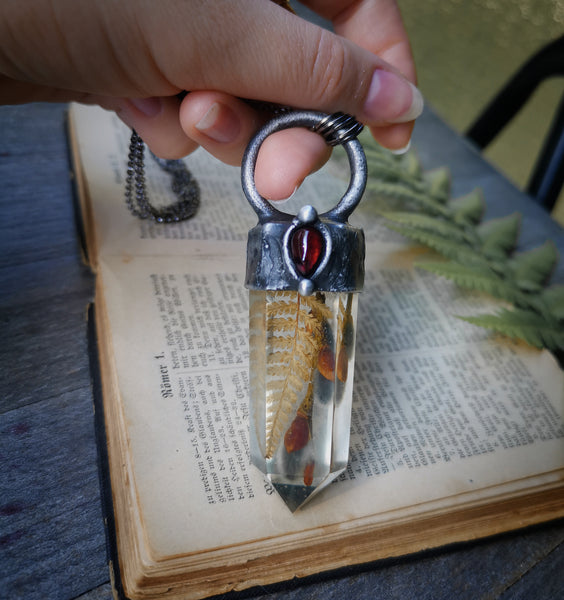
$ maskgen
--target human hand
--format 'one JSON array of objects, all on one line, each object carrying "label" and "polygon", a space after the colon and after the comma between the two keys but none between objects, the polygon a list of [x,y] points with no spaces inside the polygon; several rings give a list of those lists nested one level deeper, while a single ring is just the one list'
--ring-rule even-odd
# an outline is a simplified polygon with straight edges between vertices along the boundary
[{"label": "human hand", "polygon": [[[265,0],[250,0],[201,2],[185,0],[137,1],[43,0],[4,0],[0,9],[0,101],[7,103],[43,100],[95,103],[114,111],[141,136],[156,154],[171,159],[186,155],[200,145],[224,162],[237,165],[250,138],[265,116],[240,98],[246,98],[329,112],[346,111],[369,126],[375,138],[389,148],[400,148],[408,144],[413,120],[423,108],[420,94],[409,82],[416,78],[409,45],[395,0],[311,0],[303,3],[334,23],[334,35]],[[256,187],[265,198],[278,199],[288,197],[309,172],[323,163],[330,153],[320,136],[296,128],[271,136],[262,147],[256,171]],[[182,101],[175,95],[184,90],[191,91]]]}]

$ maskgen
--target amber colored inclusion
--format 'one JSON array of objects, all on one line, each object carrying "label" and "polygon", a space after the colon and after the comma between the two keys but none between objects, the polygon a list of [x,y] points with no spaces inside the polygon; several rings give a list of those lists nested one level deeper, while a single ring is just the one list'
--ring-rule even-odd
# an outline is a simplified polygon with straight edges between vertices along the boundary
[{"label": "amber colored inclusion", "polygon": [[303,449],[308,444],[310,437],[310,429],[307,416],[300,411],[298,411],[297,415],[286,433],[284,437],[284,443],[286,451],[290,453]]},{"label": "amber colored inclusion", "polygon": [[315,270],[321,260],[324,248],[324,240],[322,235],[315,227],[306,226],[296,229],[292,235],[290,244],[291,254],[292,258],[297,269],[304,277],[309,277]]}]

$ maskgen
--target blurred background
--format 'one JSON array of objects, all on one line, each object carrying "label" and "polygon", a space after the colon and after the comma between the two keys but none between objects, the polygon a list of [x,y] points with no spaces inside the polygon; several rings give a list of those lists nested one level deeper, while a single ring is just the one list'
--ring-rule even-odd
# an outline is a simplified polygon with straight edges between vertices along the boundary
[{"label": "blurred background", "polygon": [[[418,84],[428,102],[448,124],[461,133],[465,132],[506,81],[537,51],[549,42],[564,34],[564,0],[397,0],[411,41],[418,72]],[[527,104],[485,151],[484,155],[522,190],[525,186],[564,90],[564,77],[555,77],[542,83]],[[552,216],[564,225],[564,194],[561,193]]]},{"label": "blurred background", "polygon": [[[463,134],[512,75],[536,52],[548,43],[564,34],[564,0],[397,0],[411,41],[418,72],[418,84],[428,103],[452,128]],[[484,156],[520,188],[524,189],[560,100],[564,93],[564,77],[555,77],[542,83],[532,97],[520,112],[484,152]],[[564,193],[561,193],[552,215],[564,226]],[[299,3],[292,2],[300,13],[306,15]]]}]

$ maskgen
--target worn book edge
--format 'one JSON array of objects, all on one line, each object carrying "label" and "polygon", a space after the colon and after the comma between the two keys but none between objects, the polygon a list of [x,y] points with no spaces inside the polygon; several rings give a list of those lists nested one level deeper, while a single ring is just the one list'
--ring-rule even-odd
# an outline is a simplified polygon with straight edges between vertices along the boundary
[{"label": "worn book edge", "polygon": [[96,312],[94,303],[89,303],[87,317],[87,328],[90,374],[93,397],[95,431],[97,450],[98,471],[101,496],[102,511],[106,541],[106,552],[112,590],[115,600],[128,600],[124,594],[120,576],[115,527],[115,517],[113,505],[106,431],[102,393],[102,382],[96,328]]},{"label": "worn book edge", "polygon": [[89,197],[89,193],[81,158],[75,121],[71,109],[66,114],[65,124],[69,148],[70,175],[73,192],[73,198],[75,218],[75,224],[80,245],[82,260],[92,271],[96,271],[98,253],[96,239],[93,229],[92,203]]}]

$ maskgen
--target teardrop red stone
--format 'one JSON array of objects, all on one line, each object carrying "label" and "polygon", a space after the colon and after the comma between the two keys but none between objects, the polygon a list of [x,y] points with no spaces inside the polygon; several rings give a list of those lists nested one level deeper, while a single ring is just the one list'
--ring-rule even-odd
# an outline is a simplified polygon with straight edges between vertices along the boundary
[{"label": "teardrop red stone", "polygon": [[303,276],[308,277],[313,273],[321,260],[324,248],[324,240],[322,235],[315,227],[305,226],[295,230],[291,238],[290,247],[291,255],[297,269]]}]

